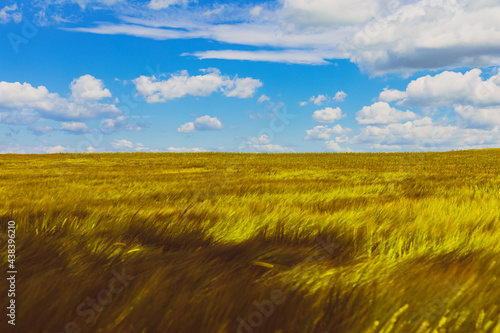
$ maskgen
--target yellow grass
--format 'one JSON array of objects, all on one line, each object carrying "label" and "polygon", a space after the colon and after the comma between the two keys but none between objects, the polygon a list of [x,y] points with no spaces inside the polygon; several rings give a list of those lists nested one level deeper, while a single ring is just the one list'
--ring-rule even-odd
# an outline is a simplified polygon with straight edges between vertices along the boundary
[{"label": "yellow grass", "polygon": [[[4,234],[8,220],[17,221],[17,330],[25,332],[205,332],[241,332],[500,332],[500,223],[500,149],[441,153],[385,154],[233,154],[211,153],[189,154],[98,154],[0,155],[1,198],[0,211]],[[111,280],[124,271],[130,278],[120,293],[112,293],[112,300],[103,302]],[[1,241],[1,253],[7,254],[6,241]],[[85,302],[97,297],[95,308]],[[6,295],[6,284],[1,284],[0,293]],[[2,320],[0,331],[5,331],[6,320]]]}]

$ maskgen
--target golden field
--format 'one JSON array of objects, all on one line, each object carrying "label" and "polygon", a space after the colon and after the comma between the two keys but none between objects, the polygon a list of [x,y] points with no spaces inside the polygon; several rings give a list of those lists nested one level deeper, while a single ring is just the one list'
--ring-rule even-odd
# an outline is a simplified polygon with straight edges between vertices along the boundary
[{"label": "golden field", "polygon": [[[7,261],[6,228],[8,220],[16,221],[17,311],[16,332],[98,332],[129,333],[152,332],[300,332],[500,332],[500,149],[435,153],[347,154],[295,154],[169,153],[15,155],[0,155],[2,238],[1,253]],[[4,318],[0,331],[9,332]],[[5,282],[0,288],[2,295],[7,293]]]}]

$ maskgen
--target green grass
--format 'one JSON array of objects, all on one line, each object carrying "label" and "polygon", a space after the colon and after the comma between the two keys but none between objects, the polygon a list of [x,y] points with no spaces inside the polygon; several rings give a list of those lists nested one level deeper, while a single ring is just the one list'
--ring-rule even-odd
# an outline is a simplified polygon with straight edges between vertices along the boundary
[{"label": "green grass", "polygon": [[[253,301],[269,305],[273,291],[279,290],[283,302],[273,305],[275,311],[249,330],[256,332],[500,332],[500,153],[500,149],[439,153],[375,154],[235,154],[210,153],[190,154],[96,154],[0,155],[1,202],[0,213],[4,233],[9,219],[17,222],[17,311],[16,328],[21,332],[65,332],[65,324],[72,322],[84,332],[238,332],[238,317],[248,322],[258,309]],[[80,304],[106,290],[115,273],[123,271],[134,278],[104,306],[96,305],[96,310],[86,303],[77,311]],[[6,243],[2,241],[0,251],[6,255]],[[0,293],[6,295],[6,284],[1,284]],[[320,242],[332,244],[326,250]],[[5,317],[0,328],[7,327]]]}]

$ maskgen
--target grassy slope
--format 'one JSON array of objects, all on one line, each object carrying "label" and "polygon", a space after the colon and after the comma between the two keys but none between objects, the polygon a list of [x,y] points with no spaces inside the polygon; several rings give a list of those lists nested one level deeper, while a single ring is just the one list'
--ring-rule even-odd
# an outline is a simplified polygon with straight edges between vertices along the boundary
[{"label": "grassy slope", "polygon": [[[500,238],[500,150],[407,154],[148,154],[18,155],[0,156],[1,197],[0,210],[2,224],[11,219],[17,221],[18,311],[19,332],[63,332],[66,323],[73,321],[85,332],[237,332],[237,317],[246,319],[257,308],[252,302],[268,300],[273,289],[282,291],[285,298],[254,332],[435,332],[500,332],[499,242]],[[108,286],[113,272],[123,270],[136,278],[88,323],[75,311],[79,304]],[[331,241],[334,245],[330,255],[320,244],[318,236],[325,242]],[[6,253],[6,244],[1,242],[0,253]],[[1,284],[0,293],[6,295],[5,285]]]}]

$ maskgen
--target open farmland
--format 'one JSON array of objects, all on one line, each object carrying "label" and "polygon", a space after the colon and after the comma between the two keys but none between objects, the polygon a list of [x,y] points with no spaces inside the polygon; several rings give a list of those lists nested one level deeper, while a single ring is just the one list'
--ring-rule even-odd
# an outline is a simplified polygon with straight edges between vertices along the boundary
[{"label": "open farmland", "polygon": [[[168,153],[17,155],[0,156],[2,236],[6,240],[7,220],[17,221],[16,235],[18,280],[16,289],[18,308],[16,327],[20,332],[216,332],[500,332],[500,149],[438,153],[345,154],[242,154],[220,153],[173,154]],[[1,241],[1,252],[7,253],[6,241]],[[7,294],[7,285],[2,283],[0,293]]]}]

